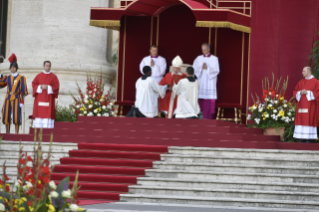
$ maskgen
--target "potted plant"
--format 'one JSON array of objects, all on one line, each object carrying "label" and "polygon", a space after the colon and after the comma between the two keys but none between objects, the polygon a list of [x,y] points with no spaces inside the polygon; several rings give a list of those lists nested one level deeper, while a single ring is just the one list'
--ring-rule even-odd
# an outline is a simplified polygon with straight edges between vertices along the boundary
[{"label": "potted plant", "polygon": [[282,141],[283,140],[283,136],[286,126],[294,121],[295,113],[295,106],[293,100],[293,96],[288,102],[284,97],[285,92],[287,88],[288,82],[288,77],[283,82],[280,89],[281,78],[275,82],[274,75],[273,73],[272,83],[270,83],[268,78],[266,77],[262,82],[263,95],[261,98],[256,94],[255,98],[252,94],[252,98],[254,103],[249,109],[250,112],[247,119],[252,121],[254,127],[262,128],[265,135],[280,135]]}]

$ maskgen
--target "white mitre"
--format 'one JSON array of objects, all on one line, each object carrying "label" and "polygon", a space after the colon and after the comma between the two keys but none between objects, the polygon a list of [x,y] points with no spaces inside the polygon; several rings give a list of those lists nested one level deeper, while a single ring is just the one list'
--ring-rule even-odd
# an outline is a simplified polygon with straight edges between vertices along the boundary
[{"label": "white mitre", "polygon": [[173,60],[172,62],[172,66],[174,67],[178,67],[178,68],[182,67],[183,63],[183,62],[180,56],[176,56]]}]

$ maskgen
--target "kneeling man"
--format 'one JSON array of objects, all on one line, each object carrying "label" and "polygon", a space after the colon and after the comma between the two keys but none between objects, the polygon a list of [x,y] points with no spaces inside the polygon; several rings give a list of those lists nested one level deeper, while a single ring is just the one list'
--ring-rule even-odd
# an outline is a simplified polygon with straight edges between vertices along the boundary
[{"label": "kneeling man", "polygon": [[198,102],[199,81],[196,79],[194,75],[194,71],[193,67],[188,67],[186,71],[187,78],[185,79],[180,80],[178,84],[173,86],[173,91],[177,96],[178,94],[177,103],[177,107],[174,114],[175,118],[193,119],[197,119],[200,112],[200,108]]},{"label": "kneeling man", "polygon": [[136,85],[136,95],[135,108],[136,116],[139,117],[144,117],[153,118],[158,116],[158,94],[162,99],[165,95],[165,93],[168,87],[167,85],[163,86],[158,85],[158,84],[155,79],[151,78],[152,72],[152,70],[150,66],[145,66],[143,69],[144,76],[143,76],[137,80]]}]

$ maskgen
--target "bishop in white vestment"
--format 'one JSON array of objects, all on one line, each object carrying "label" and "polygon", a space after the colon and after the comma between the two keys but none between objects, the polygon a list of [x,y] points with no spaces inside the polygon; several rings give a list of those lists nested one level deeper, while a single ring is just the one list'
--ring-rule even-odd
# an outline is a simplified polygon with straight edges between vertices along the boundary
[{"label": "bishop in white vestment", "polygon": [[158,94],[162,99],[165,95],[166,91],[168,87],[167,85],[163,86],[160,86],[154,79],[150,77],[152,74],[152,70],[149,66],[145,66],[143,69],[144,74],[145,73],[143,77],[139,78],[136,83],[136,95],[135,108],[139,111],[136,113],[141,113],[141,117],[145,116],[143,117],[153,118],[158,116]]},{"label": "bishop in white vestment", "polygon": [[175,111],[175,118],[197,119],[200,112],[200,108],[198,103],[198,99],[199,83],[196,79],[194,75],[194,70],[192,67],[188,67],[186,71],[187,78],[183,79],[180,80],[177,85],[175,84],[173,88],[173,92],[178,96],[177,99],[177,107]]},{"label": "bishop in white vestment", "polygon": [[198,56],[193,63],[193,67],[195,71],[195,75],[197,76],[200,85],[198,97],[199,97],[199,103],[204,119],[212,119],[215,112],[215,101],[217,98],[217,77],[220,71],[219,66],[218,58],[210,54],[210,45],[206,43],[202,44],[202,49],[203,55]]},{"label": "bishop in white vestment", "polygon": [[144,58],[143,59],[140,64],[140,71],[144,76],[143,69],[146,66],[150,66],[152,70],[152,74],[151,77],[156,80],[157,83],[159,83],[163,77],[166,71],[167,66],[166,61],[164,58],[158,55],[158,48],[156,45],[152,45],[150,48],[150,55]]}]

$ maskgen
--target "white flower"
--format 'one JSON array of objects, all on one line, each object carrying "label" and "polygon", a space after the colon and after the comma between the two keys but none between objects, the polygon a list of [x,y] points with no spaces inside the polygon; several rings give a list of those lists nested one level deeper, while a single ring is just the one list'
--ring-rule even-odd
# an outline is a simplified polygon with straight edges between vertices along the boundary
[{"label": "white flower", "polygon": [[96,115],[100,117],[102,115],[99,113]]},{"label": "white flower", "polygon": [[263,110],[263,108],[261,108],[257,111],[260,112],[264,111]]},{"label": "white flower", "polygon": [[5,211],[5,207],[4,204],[0,203],[0,211]]},{"label": "white flower", "polygon": [[76,105],[76,108],[79,109],[80,107],[80,105]]},{"label": "white flower", "polygon": [[283,107],[286,108],[287,108],[287,104],[284,104]]},{"label": "white flower", "polygon": [[275,108],[273,111],[273,113],[277,113],[278,112]]},{"label": "white flower", "polygon": [[289,115],[287,116],[291,116],[292,115],[291,112],[286,113]]},{"label": "white flower", "polygon": [[79,114],[79,116],[83,116],[83,114]]},{"label": "white flower", "polygon": [[276,94],[276,97],[279,97],[279,94]]},{"label": "white flower", "polygon": [[259,118],[255,118],[254,120],[258,126],[259,122],[260,124],[260,119]]},{"label": "white flower", "polygon": [[95,102],[95,105],[99,105],[100,103],[99,102]]},{"label": "white flower", "polygon": [[55,191],[51,191],[53,192],[50,192],[51,197],[56,198],[60,195]]},{"label": "white flower", "polygon": [[90,112],[86,115],[89,116],[93,116],[93,114],[94,113]]},{"label": "white flower", "polygon": [[287,119],[284,117],[282,117],[281,120],[284,121]]},{"label": "white flower", "polygon": [[278,104],[278,100],[276,100],[275,99],[274,104]]},{"label": "white flower", "polygon": [[292,121],[294,121],[294,117],[293,116]]},{"label": "white flower", "polygon": [[272,95],[271,91],[270,93],[269,91],[269,95]]},{"label": "white flower", "polygon": [[88,95],[87,94],[83,97],[86,99],[88,99]]},{"label": "white flower", "polygon": [[26,181],[25,183],[27,187],[28,188],[32,188],[33,186],[31,182],[30,181]]},{"label": "white flower", "polygon": [[110,109],[113,107],[109,104],[108,106],[107,104],[107,108]]},{"label": "white flower", "polygon": [[251,114],[248,114],[247,119],[247,120],[251,120]]},{"label": "white flower", "polygon": [[90,105],[88,106],[90,110],[91,109],[93,108],[93,105]]},{"label": "white flower", "polygon": [[108,113],[104,113],[103,116],[105,117],[109,117],[109,114]]},{"label": "white flower", "polygon": [[78,211],[79,209],[78,205],[74,204],[71,204],[69,207],[70,210],[73,211]]},{"label": "white flower", "polygon": [[102,108],[104,111],[106,108],[106,106],[103,105]]},{"label": "white flower", "polygon": [[57,187],[54,181],[50,181],[49,184],[50,188],[54,190],[56,190]]},{"label": "white flower", "polygon": [[108,103],[112,106],[114,103],[112,102]]},{"label": "white flower", "polygon": [[272,107],[274,105],[270,104],[269,103],[268,107]]},{"label": "white flower", "polygon": [[114,111],[111,113],[113,117],[114,115],[115,117],[115,112]]},{"label": "white flower", "polygon": [[96,113],[98,112],[96,108],[93,112]]},{"label": "white flower", "polygon": [[84,103],[86,103],[87,105],[88,101],[87,99],[86,99],[84,99]]},{"label": "white flower", "polygon": [[267,98],[265,98],[266,103],[268,101],[270,100]]},{"label": "white flower", "polygon": [[95,98],[95,96],[97,95],[93,94],[93,98]]},{"label": "white flower", "polygon": [[15,182],[15,187],[20,187],[21,183],[21,180],[19,180]]},{"label": "white flower", "polygon": [[96,90],[98,89],[94,89],[94,92],[98,91]]},{"label": "white flower", "polygon": [[87,111],[82,112],[86,115],[87,113]]},{"label": "white flower", "polygon": [[104,100],[102,98],[98,101],[103,102]]},{"label": "white flower", "polygon": [[65,198],[69,199],[70,197],[71,199],[71,191],[69,188],[67,191],[63,191],[62,193],[62,197]]},{"label": "white flower", "polygon": [[265,118],[269,118],[269,114],[267,114],[269,113],[265,114]]}]

